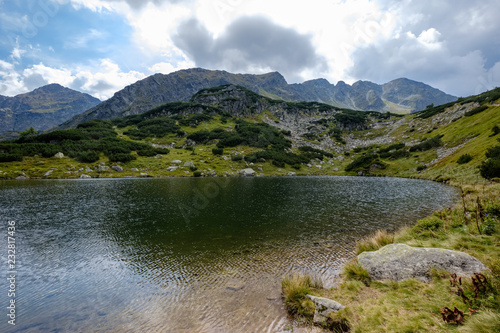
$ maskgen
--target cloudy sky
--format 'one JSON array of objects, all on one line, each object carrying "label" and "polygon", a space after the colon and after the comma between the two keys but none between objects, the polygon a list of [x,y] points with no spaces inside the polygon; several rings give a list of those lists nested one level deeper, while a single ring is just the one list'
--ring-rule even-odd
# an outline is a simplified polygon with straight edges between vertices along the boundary
[{"label": "cloudy sky", "polygon": [[194,67],[225,70],[235,73],[262,73],[279,70],[290,84],[316,78],[325,78],[335,84],[341,80],[351,84],[358,80],[368,80],[381,84],[400,77],[421,81],[454,95],[467,96],[500,86],[500,19],[500,2],[496,0],[471,1],[467,0],[321,0],[299,1],[271,0],[0,0],[0,95],[11,96],[29,91],[49,83],[57,83],[92,95],[103,100],[127,85],[155,73],[169,73],[176,70]]}]

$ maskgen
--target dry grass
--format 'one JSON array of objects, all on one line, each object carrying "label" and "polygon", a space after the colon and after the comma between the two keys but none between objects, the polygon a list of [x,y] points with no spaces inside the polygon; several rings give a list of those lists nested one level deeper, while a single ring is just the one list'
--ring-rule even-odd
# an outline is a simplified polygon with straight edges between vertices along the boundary
[{"label": "dry grass", "polygon": [[384,246],[390,244],[394,243],[394,235],[389,234],[386,230],[378,230],[374,235],[370,236],[359,241],[356,245],[356,255],[366,251],[375,251]]}]

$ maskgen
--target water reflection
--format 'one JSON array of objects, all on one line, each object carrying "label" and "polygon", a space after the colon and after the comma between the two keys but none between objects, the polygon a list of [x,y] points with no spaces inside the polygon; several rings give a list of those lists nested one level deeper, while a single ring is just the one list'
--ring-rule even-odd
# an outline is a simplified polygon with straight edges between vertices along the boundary
[{"label": "water reflection", "polygon": [[20,263],[19,324],[14,332],[81,331],[247,332],[282,331],[288,324],[280,299],[279,283],[282,275],[292,270],[310,270],[326,278],[336,274],[340,264],[351,255],[354,241],[378,228],[395,229],[403,223],[411,223],[443,205],[449,205],[457,195],[453,189],[434,183],[411,180],[382,178],[318,177],[317,178],[141,179],[61,181],[5,182],[0,183],[0,211],[3,218],[16,220],[21,229],[19,233]]}]

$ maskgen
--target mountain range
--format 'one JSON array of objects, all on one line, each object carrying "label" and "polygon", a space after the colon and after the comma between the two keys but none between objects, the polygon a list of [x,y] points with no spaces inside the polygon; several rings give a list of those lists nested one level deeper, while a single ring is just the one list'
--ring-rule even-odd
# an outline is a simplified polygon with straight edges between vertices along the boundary
[{"label": "mountain range", "polygon": [[433,104],[437,105],[455,101],[457,98],[423,83],[401,78],[382,85],[367,81],[359,81],[350,86],[342,81],[335,85],[330,83],[325,79],[316,79],[297,84],[288,84],[284,77],[278,72],[273,72],[259,75],[247,74],[233,74],[225,71],[194,68],[179,71],[168,74],[155,74],[128,86],[114,94],[111,98],[63,123],[59,128],[66,128],[73,127],[80,123],[94,119],[109,119],[142,113],[166,103],[177,101],[187,101],[197,92],[202,89],[228,84],[239,85],[267,97],[289,101],[313,101],[329,104],[337,107],[358,110],[370,110],[382,112],[389,111],[404,111],[408,112],[422,110],[428,105]]},{"label": "mountain range", "polygon": [[58,84],[50,84],[34,90],[34,91],[12,97],[8,97],[0,95],[0,132],[21,131],[32,126],[38,131],[46,130],[55,126],[95,106],[102,101],[89,95],[62,86]]}]

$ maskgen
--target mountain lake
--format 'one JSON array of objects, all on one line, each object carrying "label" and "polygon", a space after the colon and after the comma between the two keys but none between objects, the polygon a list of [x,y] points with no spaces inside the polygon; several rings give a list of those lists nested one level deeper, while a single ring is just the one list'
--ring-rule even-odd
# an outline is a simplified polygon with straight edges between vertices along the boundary
[{"label": "mountain lake", "polygon": [[[298,271],[307,272],[322,278],[326,288],[334,283],[342,264],[354,257],[355,242],[380,228],[392,231],[415,222],[436,210],[453,204],[459,198],[455,188],[428,181],[391,178],[337,177],[270,177],[266,178],[193,178],[0,181],[0,195],[2,280],[0,294],[2,313],[0,332],[288,332],[293,328],[282,303],[280,282],[285,275]],[[8,271],[8,225],[12,220],[15,224],[15,304],[16,326],[7,324],[9,280],[4,279]]]}]

